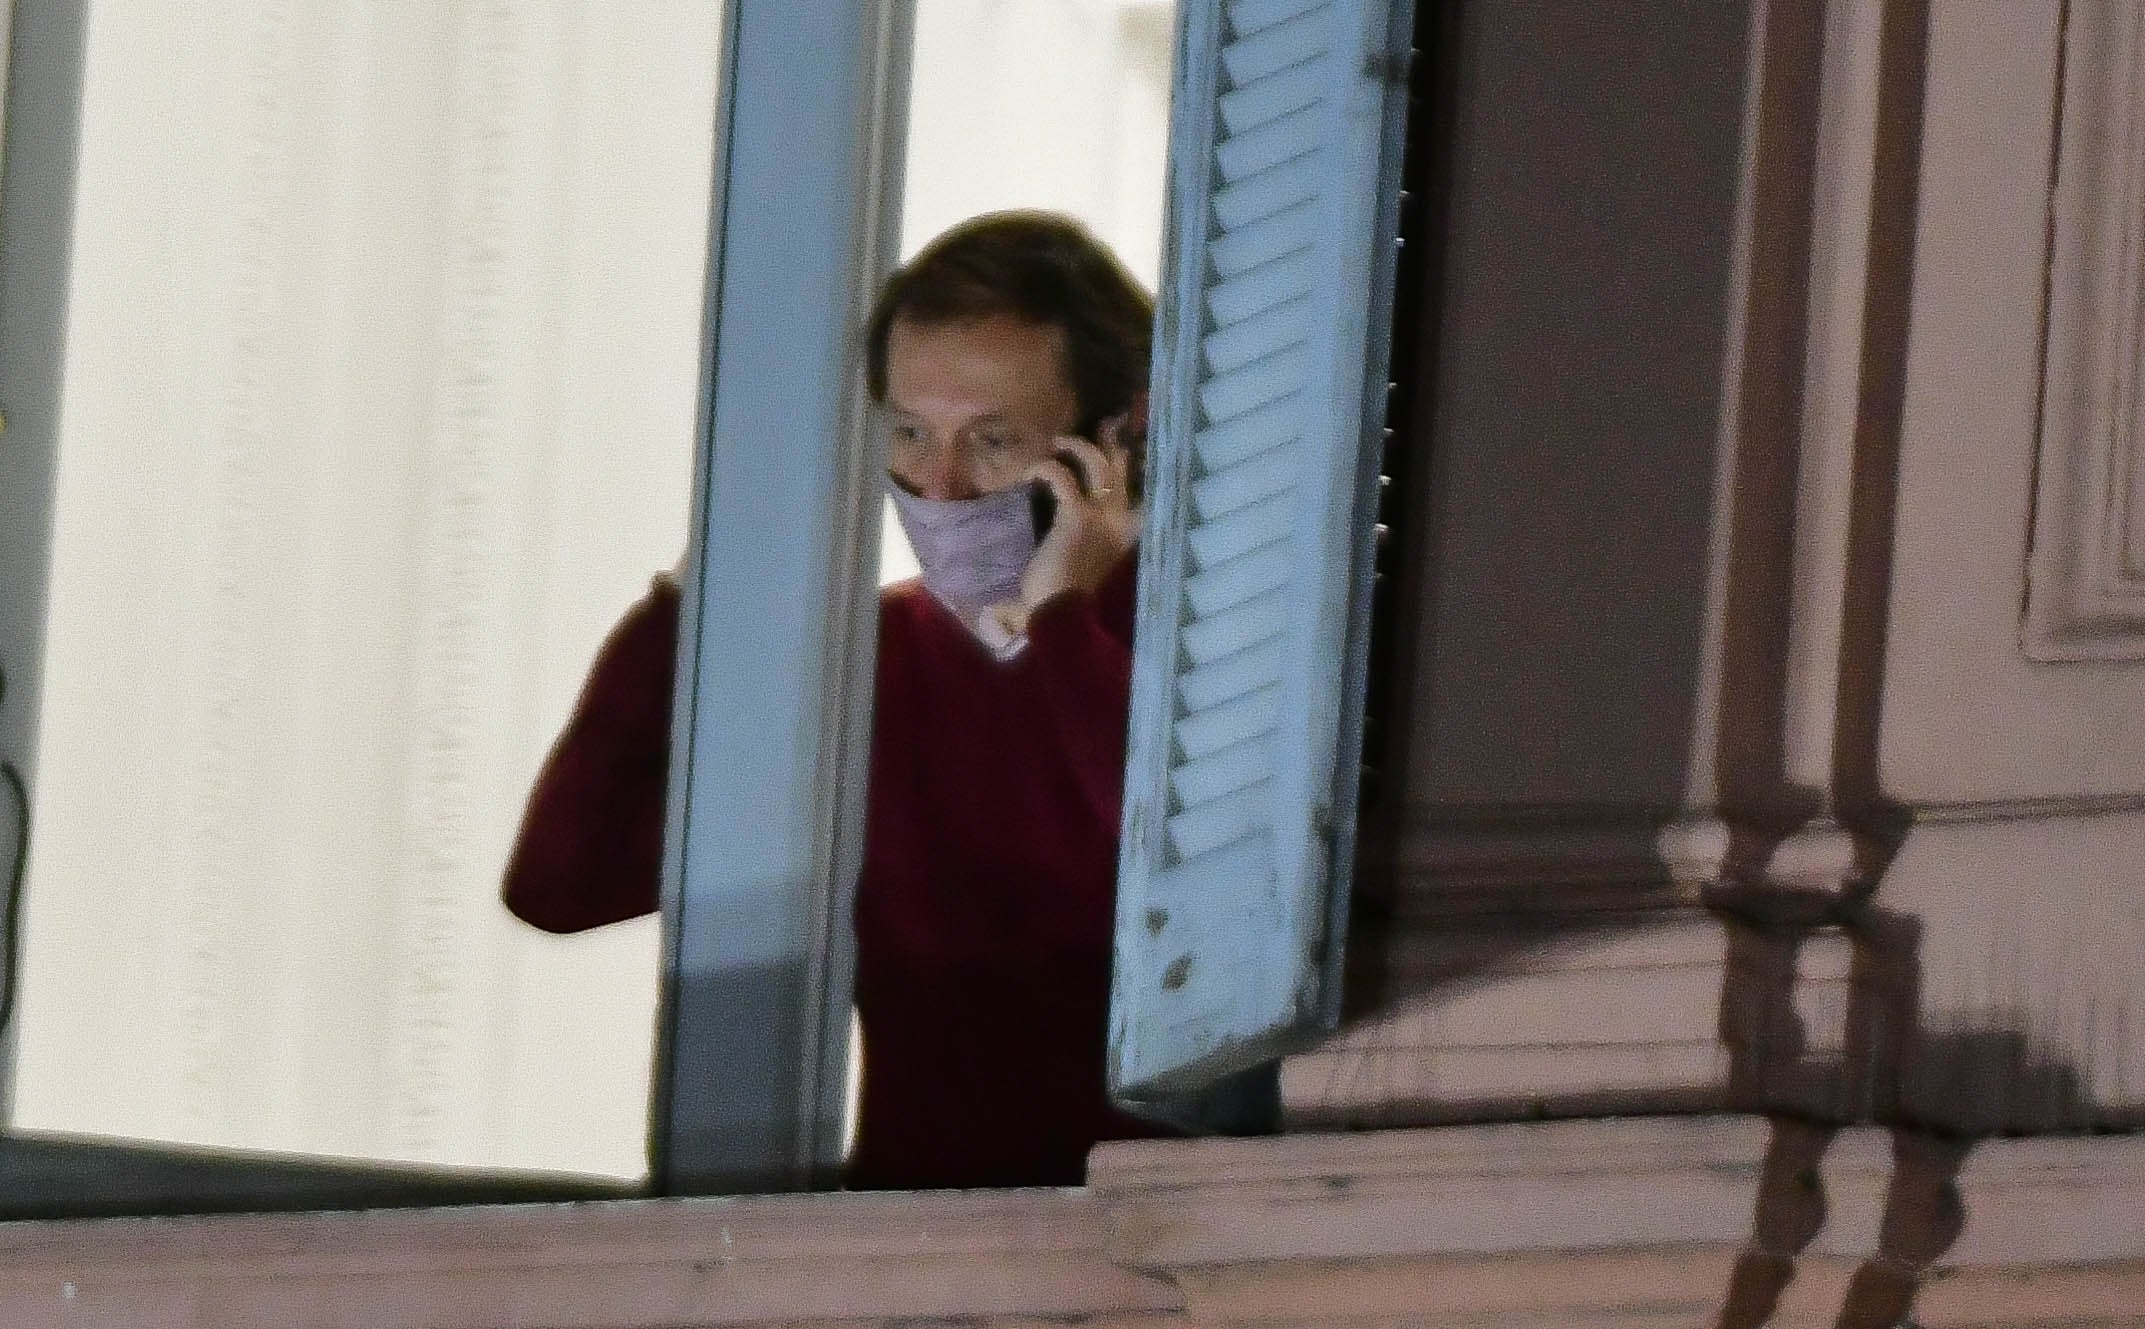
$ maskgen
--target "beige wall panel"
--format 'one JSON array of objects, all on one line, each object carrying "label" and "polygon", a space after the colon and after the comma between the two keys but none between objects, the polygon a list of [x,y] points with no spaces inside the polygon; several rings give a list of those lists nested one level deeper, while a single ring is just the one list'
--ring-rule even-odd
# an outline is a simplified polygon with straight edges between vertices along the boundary
[{"label": "beige wall panel", "polygon": [[[2145,639],[2128,659],[2048,664],[2028,658],[2022,640],[2021,606],[2025,593],[2037,447],[2041,435],[2042,339],[2063,8],[2052,0],[2000,4],[1939,4],[1931,7],[1919,212],[1898,476],[1899,490],[1884,685],[1880,765],[1884,793],[1908,805],[1967,804],[2084,796],[2129,799],[2145,793]],[[2136,10],[2134,3],[2073,6],[2073,39],[2099,30],[2078,17]],[[2073,84],[2069,110],[2084,113]]]},{"label": "beige wall panel", "polygon": [[[1296,1120],[1362,1123],[1707,1101],[1909,1116],[1979,1129],[2131,1119],[2145,1104],[2145,838],[2145,481],[2138,329],[2145,316],[2145,3],[1771,1],[1692,14],[1664,5],[1640,59],[1588,12],[1529,5],[1477,7],[1459,25],[1455,136],[1430,464],[1421,480],[1423,585],[1390,914],[1363,927],[1359,1022],[1284,1077]],[[1692,914],[1622,931],[1612,915],[1700,888],[1736,925]],[[1704,126],[1670,148],[1648,136],[1667,122]]]},{"label": "beige wall panel", "polygon": [[2145,305],[2130,257],[2098,232],[2135,233],[2130,179],[2145,94],[2136,81],[2145,7],[2130,1],[2065,6],[2049,3],[1931,6],[1896,498],[1877,751],[1880,793],[1914,824],[1877,886],[1876,909],[1912,934],[1901,961],[1917,996],[1900,1029],[1899,1109],[1911,1117],[1979,1131],[2133,1120],[2145,1114],[2145,974],[2145,678],[2145,636],[2122,626],[2128,495],[2139,479],[2126,441],[2138,418],[2135,322]]}]

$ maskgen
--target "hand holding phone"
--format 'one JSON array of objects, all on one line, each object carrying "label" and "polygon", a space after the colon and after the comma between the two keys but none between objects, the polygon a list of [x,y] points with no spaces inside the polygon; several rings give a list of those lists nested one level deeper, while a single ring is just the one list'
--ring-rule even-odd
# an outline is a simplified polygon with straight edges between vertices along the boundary
[{"label": "hand holding phone", "polygon": [[1070,435],[1053,440],[1052,456],[1032,467],[1027,480],[1036,487],[1037,553],[1022,581],[1020,603],[999,618],[1015,619],[1023,630],[1028,612],[1069,591],[1095,589],[1138,541],[1143,511],[1132,501],[1132,453],[1123,440],[1129,417],[1120,414],[1103,422],[1094,441]]}]

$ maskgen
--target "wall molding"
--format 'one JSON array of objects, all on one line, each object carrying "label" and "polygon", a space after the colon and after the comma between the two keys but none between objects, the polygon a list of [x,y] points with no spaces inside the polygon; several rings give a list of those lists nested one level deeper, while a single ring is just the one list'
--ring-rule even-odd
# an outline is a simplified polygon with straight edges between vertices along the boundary
[{"label": "wall molding", "polygon": [[1830,816],[1771,809],[1748,811],[1531,806],[1413,809],[1394,831],[1365,846],[1364,875],[1416,911],[1457,914],[1509,911],[1521,907],[1555,910],[1662,908],[1712,902],[1723,889],[1758,899],[1774,897],[1804,913],[1855,896],[1875,877],[1898,829],[1864,817],[1850,824]]},{"label": "wall molding", "polygon": [[1453,914],[1401,897],[1378,935],[1362,937],[1350,959],[1357,1013],[1335,1036],[1283,1062],[1281,1085],[1286,1121],[1298,1129],[1366,1129],[1618,1113],[1740,1110],[1790,1112],[1837,1123],[1877,1116],[1880,1080],[1872,1054],[1896,1042],[1902,967],[1876,932],[1816,924],[1757,923],[1693,907],[1546,911],[1521,905],[1505,913]]},{"label": "wall molding", "polygon": [[2028,658],[2045,662],[2145,659],[2145,399],[2145,175],[2145,4],[2134,0],[2098,0],[2066,9],[2048,257],[2045,358],[2023,645]]}]

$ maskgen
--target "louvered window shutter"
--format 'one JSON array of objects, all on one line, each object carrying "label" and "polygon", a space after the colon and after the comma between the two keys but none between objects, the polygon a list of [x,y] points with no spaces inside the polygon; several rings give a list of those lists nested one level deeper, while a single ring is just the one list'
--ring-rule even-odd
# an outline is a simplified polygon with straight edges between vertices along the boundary
[{"label": "louvered window shutter", "polygon": [[1170,151],[1171,173],[1127,777],[1109,1066],[1111,1089],[1128,1102],[1169,1100],[1274,1057],[1336,1017],[1340,939],[1353,843],[1369,589],[1411,5],[1385,0],[1188,0],[1182,6]]}]

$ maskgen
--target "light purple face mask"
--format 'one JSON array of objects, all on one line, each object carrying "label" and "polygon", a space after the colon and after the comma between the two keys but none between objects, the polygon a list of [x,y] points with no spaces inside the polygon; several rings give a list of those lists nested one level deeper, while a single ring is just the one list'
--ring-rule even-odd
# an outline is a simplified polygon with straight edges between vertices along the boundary
[{"label": "light purple face mask", "polygon": [[989,646],[993,639],[978,627],[983,609],[1018,597],[1022,578],[1038,549],[1030,488],[1025,484],[970,500],[938,500],[916,496],[897,486],[888,486],[898,517],[916,555],[924,587],[960,621]]}]

